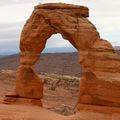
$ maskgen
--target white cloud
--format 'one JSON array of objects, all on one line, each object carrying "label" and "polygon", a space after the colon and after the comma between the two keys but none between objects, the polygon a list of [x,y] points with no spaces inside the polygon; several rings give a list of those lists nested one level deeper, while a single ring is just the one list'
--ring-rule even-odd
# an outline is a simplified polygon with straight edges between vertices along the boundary
[{"label": "white cloud", "polygon": [[[25,22],[28,18],[32,12],[36,4],[35,2],[33,3],[16,4],[10,4],[12,3],[6,5],[0,6],[0,17],[1,18],[0,21],[0,51],[8,51],[8,48],[10,51],[17,50],[18,52],[19,47],[18,43],[19,45],[20,34],[22,30],[23,26]],[[2,2],[0,0],[0,5],[1,5]],[[9,0],[8,1],[9,3]]]},{"label": "white cloud", "polygon": [[15,6],[15,4],[7,6],[1,6],[0,9],[0,22],[7,22],[5,23],[9,22],[13,22],[24,21],[28,19],[28,18],[31,14],[33,10],[35,5],[37,4],[35,3],[27,3],[23,4],[16,4]]},{"label": "white cloud", "polygon": [[8,5],[19,4],[32,3],[37,2],[37,0],[1,0],[0,2],[0,6],[4,6]]},{"label": "white cloud", "polygon": [[38,2],[43,3],[51,3],[60,2],[73,4],[75,3],[75,0],[65,0],[67,1],[63,0],[38,0]]},{"label": "white cloud", "polygon": [[61,47],[65,46],[63,47],[72,47],[71,43],[67,40],[64,40],[60,34],[54,34],[56,35],[52,35],[48,40],[46,46],[48,48],[52,48]]},{"label": "white cloud", "polygon": [[[4,43],[8,41],[10,42],[14,41],[13,44],[17,43],[15,41],[19,42],[20,33],[25,22],[28,19],[32,12],[34,8],[34,7],[37,3],[56,2],[63,2],[80,5],[88,6],[90,10],[90,15],[89,19],[97,28],[100,33],[102,38],[109,40],[113,45],[120,45],[120,21],[120,2],[119,0],[115,0],[113,3],[113,0],[91,0],[93,1],[87,0],[65,0],[67,1],[61,0],[1,0],[0,3],[0,45],[1,43],[0,50],[2,46],[1,42],[2,43]],[[48,40],[47,45],[47,47],[51,48],[52,47],[57,47],[70,46],[70,44],[68,41],[64,40],[59,36],[55,36],[57,35],[51,37],[51,40]]]}]

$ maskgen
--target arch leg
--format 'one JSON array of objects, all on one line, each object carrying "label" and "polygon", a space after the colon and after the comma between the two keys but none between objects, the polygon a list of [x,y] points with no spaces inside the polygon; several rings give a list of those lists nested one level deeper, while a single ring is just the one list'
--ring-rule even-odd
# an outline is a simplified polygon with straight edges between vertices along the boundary
[{"label": "arch leg", "polygon": [[26,98],[39,99],[41,99],[43,96],[43,85],[42,81],[35,72],[31,66],[28,66],[22,65],[18,68],[17,73],[16,88],[15,90],[18,96]]}]

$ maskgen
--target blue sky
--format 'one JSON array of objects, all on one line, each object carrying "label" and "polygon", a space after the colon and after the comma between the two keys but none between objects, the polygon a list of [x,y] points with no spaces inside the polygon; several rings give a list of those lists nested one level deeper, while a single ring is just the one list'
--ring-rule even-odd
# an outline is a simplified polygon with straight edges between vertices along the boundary
[{"label": "blue sky", "polygon": [[[55,2],[64,2],[64,0],[1,0],[0,3],[0,52],[11,51],[18,51],[19,47],[18,48],[19,45],[20,33],[25,22],[29,17],[34,8],[34,6],[38,4],[38,3]],[[120,2],[119,0],[115,0],[113,3],[113,0],[65,0],[67,4],[68,3],[88,6],[90,10],[90,15],[89,19],[97,28],[100,33],[101,37],[102,38],[103,38],[110,41],[112,44],[113,45],[120,46]],[[63,38],[59,35],[54,35],[48,40],[47,45],[48,48],[59,47],[70,47],[71,45],[68,41],[61,39]]]}]

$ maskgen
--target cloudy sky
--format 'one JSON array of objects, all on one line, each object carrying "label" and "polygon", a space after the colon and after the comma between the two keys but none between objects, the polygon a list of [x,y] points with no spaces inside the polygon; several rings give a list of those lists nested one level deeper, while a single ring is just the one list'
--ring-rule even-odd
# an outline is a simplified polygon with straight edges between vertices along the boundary
[{"label": "cloudy sky", "polygon": [[[1,52],[3,53],[7,51],[11,52],[18,51],[19,49],[19,41],[20,33],[25,22],[29,17],[31,13],[33,10],[34,6],[38,4],[38,3],[55,2],[62,2],[66,1],[66,3],[70,3],[75,4],[88,6],[90,10],[90,15],[89,19],[97,28],[100,33],[102,38],[109,40],[112,44],[113,45],[120,46],[120,0],[115,0],[113,3],[113,0],[1,0],[0,3],[0,54]],[[53,35],[49,41],[48,39],[47,46],[49,48],[58,47],[62,47],[66,46],[67,47],[71,46],[69,42],[62,39],[60,35]]]}]

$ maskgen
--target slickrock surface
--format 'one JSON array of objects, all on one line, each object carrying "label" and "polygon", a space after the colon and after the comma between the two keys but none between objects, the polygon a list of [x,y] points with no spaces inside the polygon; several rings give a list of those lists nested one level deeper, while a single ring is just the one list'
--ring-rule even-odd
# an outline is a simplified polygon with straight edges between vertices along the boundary
[{"label": "slickrock surface", "polygon": [[116,108],[112,108],[106,107],[107,108],[96,106],[87,106],[81,105],[84,109],[78,112],[74,115],[70,116],[63,116],[58,114],[54,112],[52,112],[41,107],[36,106],[20,105],[10,105],[0,104],[0,120],[120,120],[120,109]]},{"label": "slickrock surface", "polygon": [[18,105],[10,105],[0,104],[0,120],[59,120],[64,118],[64,116],[54,113],[43,108],[42,108],[35,106]]}]

